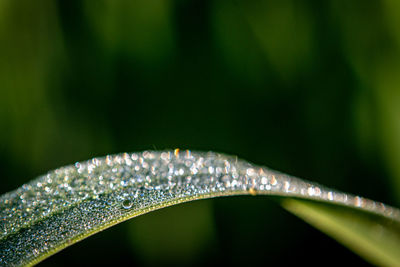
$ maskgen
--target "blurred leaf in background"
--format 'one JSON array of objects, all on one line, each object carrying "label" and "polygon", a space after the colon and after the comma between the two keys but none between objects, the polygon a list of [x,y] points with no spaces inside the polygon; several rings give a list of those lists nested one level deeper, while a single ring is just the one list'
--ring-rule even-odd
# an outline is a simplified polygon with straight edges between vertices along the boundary
[{"label": "blurred leaf in background", "polygon": [[62,60],[63,44],[54,1],[43,1],[39,4],[34,4],[27,1],[23,5],[10,1],[2,1],[2,12],[0,28],[0,46],[1,54],[0,71],[1,87],[0,110],[2,149],[7,151],[8,157],[12,160],[18,160],[24,165],[31,167],[37,164],[41,165],[46,159],[45,153],[51,145],[53,129],[57,127],[57,119],[53,113],[53,104],[50,95],[50,86],[59,76],[60,69],[57,63]]},{"label": "blurred leaf in background", "polygon": [[172,14],[173,8],[173,1],[110,1],[104,0],[94,3],[91,1],[85,1],[85,12],[91,27],[95,33],[100,42],[104,45],[106,49],[116,54],[131,58],[138,64],[152,68],[165,64],[170,60],[176,49],[175,30],[172,24],[173,22]]},{"label": "blurred leaf in background", "polygon": [[[3,193],[53,168],[89,158],[118,152],[180,147],[184,149],[211,150],[234,154],[260,164],[344,190],[399,206],[400,172],[398,161],[400,150],[399,12],[400,6],[394,1],[267,1],[221,1],[179,0],[125,1],[121,0],[81,1],[42,0],[38,2],[1,0],[0,7],[0,175]],[[42,264],[63,265],[90,263],[108,263],[107,259],[96,259],[96,255],[105,255],[114,261],[142,264],[153,264],[139,260],[131,250],[140,251],[141,236],[132,237],[137,231],[151,235],[151,231],[142,227],[164,221],[167,228],[174,229],[172,217],[183,223],[190,212],[202,214],[196,232],[204,234],[204,241],[192,241],[202,245],[192,251],[191,264],[220,263],[262,263],[267,259],[256,257],[269,251],[267,260],[275,264],[283,259],[310,263],[306,255],[312,250],[319,259],[331,258],[332,263],[341,263],[343,257],[356,264],[360,259],[333,241],[263,199],[236,198],[211,201],[206,208],[175,207],[189,210],[140,219],[136,226],[134,220],[86,240],[60,253]],[[171,230],[171,237],[162,238],[149,255],[168,245],[175,232]],[[288,259],[286,251],[291,251],[293,257]],[[266,245],[261,237],[272,241]]]},{"label": "blurred leaf in background", "polygon": [[309,65],[312,63],[315,49],[313,46],[317,43],[314,40],[314,23],[308,6],[294,1],[262,1],[256,2],[241,1],[239,6],[244,14],[252,32],[265,53],[273,69],[280,75],[283,80],[292,78],[297,75],[304,75],[309,69]]},{"label": "blurred leaf in background", "polygon": [[[397,197],[396,202],[400,204],[400,170],[399,166],[400,148],[400,59],[398,23],[395,17],[400,11],[400,6],[393,1],[360,3],[362,1],[342,2],[338,1],[332,3],[332,12],[339,25],[343,39],[344,52],[354,70],[354,74],[360,80],[355,96],[355,101],[359,103],[355,105],[356,120],[359,126],[358,133],[365,149],[371,152],[371,145],[376,144],[375,148],[383,158],[386,166],[391,175],[392,194]],[[378,17],[374,20],[370,20],[371,16]],[[361,5],[363,8],[354,8]]]}]

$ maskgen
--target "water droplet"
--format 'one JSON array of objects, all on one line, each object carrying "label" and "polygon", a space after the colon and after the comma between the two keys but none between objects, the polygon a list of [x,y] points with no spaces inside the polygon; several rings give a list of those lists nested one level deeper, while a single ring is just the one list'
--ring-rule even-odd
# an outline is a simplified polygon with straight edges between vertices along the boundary
[{"label": "water droplet", "polygon": [[313,187],[309,187],[307,191],[309,196],[313,196],[314,194],[314,188]]},{"label": "water droplet", "polygon": [[357,207],[361,207],[363,203],[363,199],[361,197],[357,196],[356,196],[354,200],[355,204]]},{"label": "water droplet", "polygon": [[321,189],[319,187],[315,187],[314,190],[314,195],[319,196],[320,196],[321,192]]},{"label": "water droplet", "polygon": [[257,192],[255,188],[253,187],[252,186],[249,190],[250,195],[255,196],[257,195]]},{"label": "water droplet", "polygon": [[265,185],[266,183],[267,185],[268,181],[266,177],[262,177],[261,180],[261,184]]},{"label": "water droplet", "polygon": [[271,185],[275,186],[276,184],[277,186],[277,181],[274,175],[272,175],[271,178],[271,183],[270,181]]},{"label": "water droplet", "polygon": [[257,173],[256,172],[253,168],[248,168],[246,171],[247,175],[252,176],[253,176]]},{"label": "water droplet", "polygon": [[174,156],[175,154],[176,158],[179,158],[179,154],[180,150],[181,149],[177,148],[174,150]]},{"label": "water droplet", "polygon": [[125,199],[122,203],[123,208],[125,209],[129,209],[131,208],[133,204],[131,200],[127,199]]}]

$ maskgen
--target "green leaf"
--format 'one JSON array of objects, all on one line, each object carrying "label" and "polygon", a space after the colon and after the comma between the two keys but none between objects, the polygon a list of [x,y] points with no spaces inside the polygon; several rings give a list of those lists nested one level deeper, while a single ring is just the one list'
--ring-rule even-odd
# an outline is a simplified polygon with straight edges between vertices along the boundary
[{"label": "green leaf", "polygon": [[[207,198],[235,195],[272,195],[290,198],[300,198],[334,204],[341,207],[347,207],[356,212],[365,211],[374,216],[373,220],[360,219],[360,224],[364,222],[379,225],[386,231],[399,233],[400,211],[378,202],[332,190],[325,187],[240,160],[234,157],[208,152],[176,151],[147,151],[140,153],[114,155],[95,159],[60,168],[40,177],[21,187],[0,197],[0,265],[33,265],[66,247],[107,228],[121,222],[157,209],[185,202]],[[356,245],[365,240],[355,233],[358,227],[348,225],[343,218],[339,233],[354,233],[352,239]],[[308,210],[290,202],[286,202],[285,206],[298,214],[319,214],[323,219],[323,212],[312,208]],[[374,262],[394,262],[398,259],[391,253],[383,253],[369,249],[375,253]],[[388,242],[388,246],[394,251],[399,245],[386,235],[382,235],[382,243]],[[331,225],[328,220],[320,220],[322,225]],[[387,222],[381,224],[379,220]]]},{"label": "green leaf", "polygon": [[329,204],[292,199],[286,199],[282,201],[283,207],[296,215],[349,248],[372,263],[382,266],[396,266],[400,264],[400,223],[387,218],[378,216],[361,211],[341,206],[334,206]]}]

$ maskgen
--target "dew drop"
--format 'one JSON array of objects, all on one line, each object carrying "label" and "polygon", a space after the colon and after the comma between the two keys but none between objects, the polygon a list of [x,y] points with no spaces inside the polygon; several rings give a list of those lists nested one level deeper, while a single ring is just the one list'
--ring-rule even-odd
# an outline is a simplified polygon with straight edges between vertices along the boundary
[{"label": "dew drop", "polygon": [[255,196],[257,195],[257,192],[255,188],[253,187],[252,186],[249,190],[250,195]]},{"label": "dew drop", "polygon": [[271,178],[271,183],[270,181],[271,185],[275,186],[276,184],[277,186],[277,181],[274,175],[272,175]]},{"label": "dew drop", "polygon": [[123,208],[125,209],[129,209],[132,207],[132,203],[133,204],[131,200],[127,199],[125,199],[122,203]]}]

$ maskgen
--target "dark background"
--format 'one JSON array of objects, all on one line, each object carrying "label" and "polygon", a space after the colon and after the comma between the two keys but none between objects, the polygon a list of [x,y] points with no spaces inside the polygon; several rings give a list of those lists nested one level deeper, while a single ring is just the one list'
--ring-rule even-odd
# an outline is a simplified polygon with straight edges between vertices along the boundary
[{"label": "dark background", "polygon": [[[223,152],[300,177],[398,206],[400,202],[400,59],[400,4],[395,1],[260,1],[150,0],[54,1],[50,0],[28,1],[0,0],[0,167],[1,193],[9,191],[47,171],[73,162],[113,153],[175,148]],[[282,209],[268,197],[235,197],[196,202],[169,208],[128,221],[78,243],[43,262],[43,266],[106,265],[127,263],[141,265],[201,265],[296,264],[319,265],[325,264],[364,263],[359,257]]]}]

